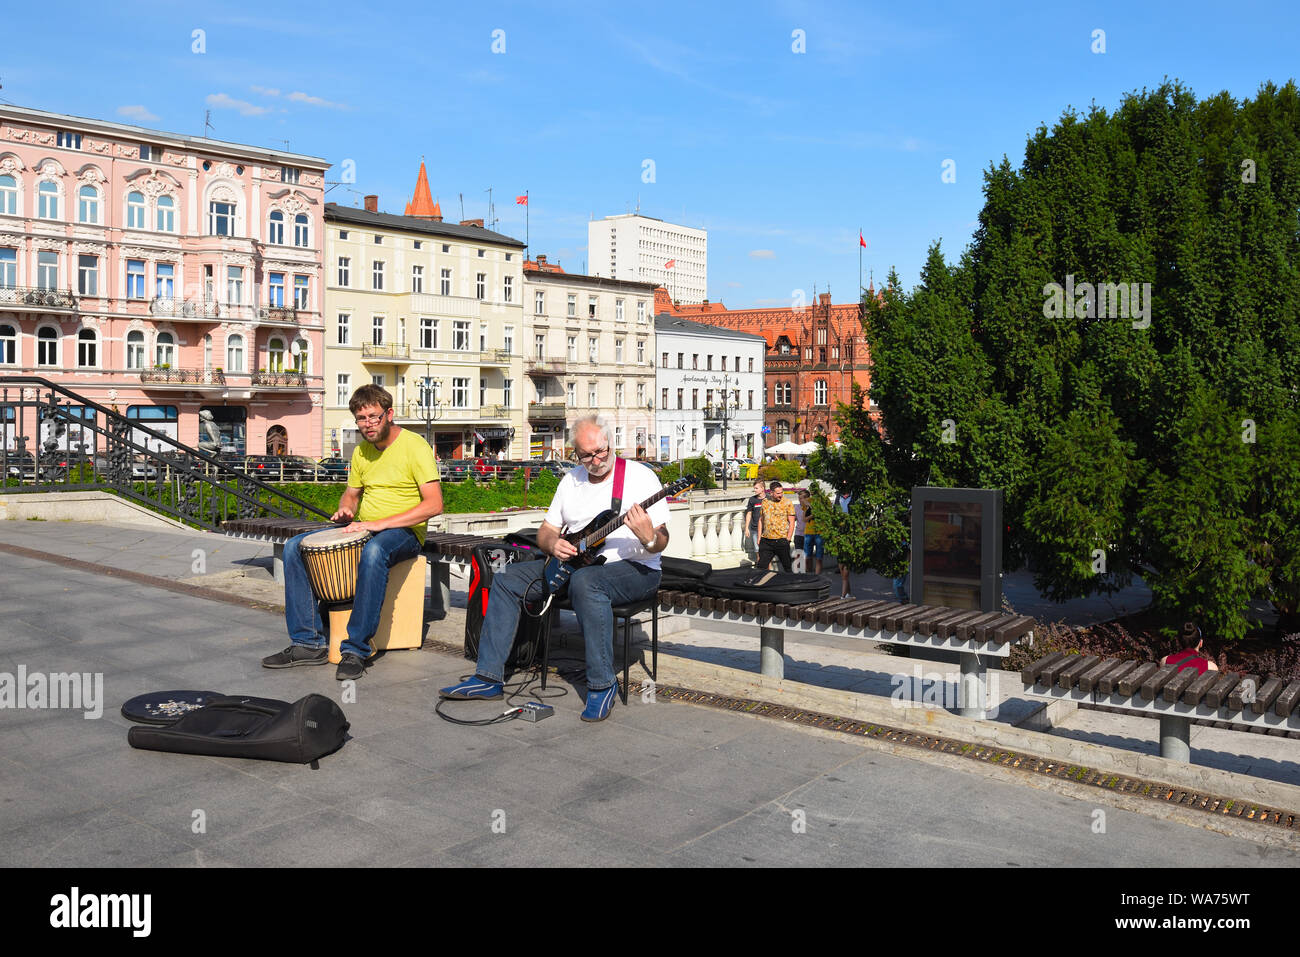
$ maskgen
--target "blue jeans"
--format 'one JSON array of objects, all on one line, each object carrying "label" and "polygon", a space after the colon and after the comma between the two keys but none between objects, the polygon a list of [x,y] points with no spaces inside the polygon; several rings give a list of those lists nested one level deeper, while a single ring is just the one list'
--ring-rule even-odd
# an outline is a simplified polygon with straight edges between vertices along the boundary
[{"label": "blue jeans", "polygon": [[[389,568],[400,561],[421,555],[421,545],[414,532],[408,528],[374,532],[363,548],[346,639],[340,645],[340,653],[352,653],[364,660],[372,654],[369,642],[376,632],[389,578]],[[319,602],[312,591],[299,546],[309,532],[290,539],[284,548],[285,614],[290,640],[295,644],[320,649],[327,645]]]},{"label": "blue jeans", "polygon": [[[587,674],[586,684],[589,691],[605,690],[615,684],[613,661],[613,616],[610,607],[647,598],[657,591],[661,577],[660,571],[632,561],[618,561],[579,569],[570,578],[568,596],[583,631]],[[493,578],[486,617],[482,625],[476,674],[491,681],[503,682],[505,665],[517,632],[522,600],[526,594],[530,601],[542,597],[541,578],[545,561],[513,563]]]}]

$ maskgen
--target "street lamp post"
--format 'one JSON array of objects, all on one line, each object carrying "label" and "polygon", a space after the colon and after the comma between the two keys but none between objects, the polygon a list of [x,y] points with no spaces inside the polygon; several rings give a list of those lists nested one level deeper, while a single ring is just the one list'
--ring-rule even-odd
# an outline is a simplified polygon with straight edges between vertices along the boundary
[{"label": "street lamp post", "polygon": [[723,469],[722,473],[724,494],[728,488],[728,459],[726,446],[729,438],[729,423],[732,400],[729,385],[729,375],[723,374],[724,383],[722,393],[722,430],[720,442]]},{"label": "street lamp post", "polygon": [[421,391],[421,397],[424,408],[426,423],[426,442],[432,447],[431,427],[432,421],[440,417],[441,403],[437,400],[430,373],[431,361],[426,359],[426,373]]}]

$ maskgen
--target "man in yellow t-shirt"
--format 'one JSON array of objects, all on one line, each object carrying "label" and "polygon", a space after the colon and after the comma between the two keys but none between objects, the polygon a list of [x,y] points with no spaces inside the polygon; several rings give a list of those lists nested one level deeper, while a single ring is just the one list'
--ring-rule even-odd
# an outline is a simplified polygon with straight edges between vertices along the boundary
[{"label": "man in yellow t-shirt", "polygon": [[[432,450],[424,438],[393,423],[392,396],[379,385],[363,385],[352,396],[349,406],[364,440],[353,452],[347,488],[331,521],[348,523],[345,530],[372,532],[362,552],[346,639],[341,644],[342,658],[335,676],[340,680],[363,676],[365,660],[371,655],[370,642],[377,630],[391,565],[421,554],[427,520],[441,513],[443,505],[437,464]],[[292,643],[285,651],[261,659],[264,667],[277,668],[326,664],[328,651],[320,608],[311,589],[299,546],[306,533],[287,541],[284,552],[286,622]]]}]

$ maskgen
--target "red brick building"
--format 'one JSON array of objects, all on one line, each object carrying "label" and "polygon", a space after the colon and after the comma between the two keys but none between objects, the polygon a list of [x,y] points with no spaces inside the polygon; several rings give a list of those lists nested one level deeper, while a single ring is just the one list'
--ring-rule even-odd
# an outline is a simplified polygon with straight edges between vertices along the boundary
[{"label": "red brick building", "polygon": [[656,289],[655,314],[667,314],[763,336],[767,343],[764,370],[765,396],[765,424],[769,427],[768,446],[789,440],[798,443],[811,441],[819,434],[827,434],[832,442],[839,437],[834,415],[838,403],[849,404],[854,381],[865,391],[869,385],[869,359],[859,303],[832,305],[830,293],[820,294],[814,304],[802,307],[729,310],[721,303],[675,305],[662,287]]}]

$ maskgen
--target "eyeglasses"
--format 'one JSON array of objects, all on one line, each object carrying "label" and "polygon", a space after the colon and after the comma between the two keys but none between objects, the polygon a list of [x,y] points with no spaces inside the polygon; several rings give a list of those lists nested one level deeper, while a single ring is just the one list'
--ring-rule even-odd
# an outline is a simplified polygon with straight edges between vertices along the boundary
[{"label": "eyeglasses", "polygon": [[386,413],[381,413],[377,415],[363,416],[359,416],[355,418],[356,424],[361,425],[376,423],[380,422],[386,417]]},{"label": "eyeglasses", "polygon": [[589,463],[598,458],[603,458],[609,451],[608,445],[601,449],[588,453],[576,453],[574,457],[580,463],[585,464]]}]

